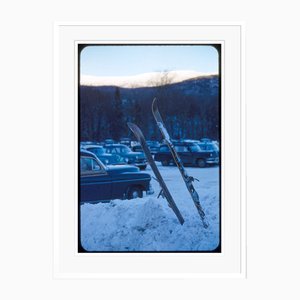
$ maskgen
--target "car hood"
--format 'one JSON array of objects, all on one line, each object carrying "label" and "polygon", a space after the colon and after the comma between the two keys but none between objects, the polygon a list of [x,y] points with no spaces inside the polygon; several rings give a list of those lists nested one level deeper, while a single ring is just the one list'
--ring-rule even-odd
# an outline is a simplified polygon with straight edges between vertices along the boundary
[{"label": "car hood", "polygon": [[145,157],[144,153],[140,152],[130,152],[125,155],[128,157],[132,157],[145,158]]},{"label": "car hood", "polygon": [[104,153],[98,156],[101,157],[105,157],[109,158],[113,156],[112,154]]},{"label": "car hood", "polygon": [[113,166],[111,165],[107,167],[106,171],[111,174],[115,174],[131,172],[139,172],[139,168],[131,165],[115,165]]}]

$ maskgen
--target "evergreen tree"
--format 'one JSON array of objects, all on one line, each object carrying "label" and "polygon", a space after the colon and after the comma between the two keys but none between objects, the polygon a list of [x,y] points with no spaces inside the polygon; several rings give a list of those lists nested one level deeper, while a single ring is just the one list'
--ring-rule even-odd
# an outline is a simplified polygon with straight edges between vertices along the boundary
[{"label": "evergreen tree", "polygon": [[117,86],[115,90],[114,96],[111,114],[110,123],[110,129],[111,137],[115,140],[117,141],[121,138],[124,133],[124,123],[125,125],[124,117],[122,109],[122,103],[119,86],[118,88]]},{"label": "evergreen tree", "polygon": [[139,124],[140,124],[141,127],[142,125],[142,109],[140,104],[138,100],[134,101],[133,110],[133,117],[134,123]]}]

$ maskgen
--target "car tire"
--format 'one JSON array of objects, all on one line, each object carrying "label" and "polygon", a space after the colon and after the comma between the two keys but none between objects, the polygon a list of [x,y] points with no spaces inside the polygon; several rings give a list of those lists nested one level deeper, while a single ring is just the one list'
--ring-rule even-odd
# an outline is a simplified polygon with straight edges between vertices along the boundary
[{"label": "car tire", "polygon": [[139,167],[140,170],[144,170],[148,167],[146,166],[148,165]]},{"label": "car tire", "polygon": [[169,166],[170,162],[168,160],[164,160],[161,162],[162,166]]},{"label": "car tire", "polygon": [[204,168],[206,165],[206,163],[204,159],[198,159],[197,162],[197,166],[200,168]]},{"label": "car tire", "polygon": [[140,187],[136,186],[134,186],[130,188],[127,194],[127,198],[130,199],[143,198],[143,192]]}]

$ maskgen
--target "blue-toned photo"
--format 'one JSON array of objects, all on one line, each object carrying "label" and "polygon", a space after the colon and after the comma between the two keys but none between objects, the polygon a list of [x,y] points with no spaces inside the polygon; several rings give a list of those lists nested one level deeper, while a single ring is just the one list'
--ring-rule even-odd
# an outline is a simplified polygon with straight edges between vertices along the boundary
[{"label": "blue-toned photo", "polygon": [[128,45],[79,44],[78,49],[78,76],[79,80],[78,93],[78,135],[79,139],[78,152],[79,193],[78,206],[78,252],[221,252],[221,77],[221,45],[217,44],[166,44]]}]

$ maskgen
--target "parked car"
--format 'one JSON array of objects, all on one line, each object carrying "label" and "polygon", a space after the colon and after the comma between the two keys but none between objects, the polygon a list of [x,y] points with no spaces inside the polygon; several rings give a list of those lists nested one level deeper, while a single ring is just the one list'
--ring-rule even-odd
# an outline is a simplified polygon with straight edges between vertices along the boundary
[{"label": "parked car", "polygon": [[88,151],[80,151],[80,202],[96,203],[102,201],[108,201],[114,199],[123,199],[142,198],[145,191],[148,194],[153,194],[153,190],[150,183],[151,177],[149,174],[141,172],[137,167],[128,165],[110,166],[106,166],[92,153]]},{"label": "parked car", "polygon": [[139,142],[135,141],[131,141],[131,145],[130,146],[131,148],[139,144]]},{"label": "parked car", "polygon": [[121,138],[120,140],[120,144],[126,145],[126,146],[130,147],[131,145],[131,139],[129,138]]},{"label": "parked car", "polygon": [[[160,147],[160,143],[157,141],[146,141],[147,144],[150,150],[151,154],[154,154],[158,152]],[[132,146],[132,150],[135,152],[143,152],[141,145],[138,142],[136,145]]]},{"label": "parked car", "polygon": [[160,143],[157,141],[149,140],[151,141],[147,141],[147,145],[148,145],[151,151],[151,153],[153,153],[154,154],[158,152],[160,147]]},{"label": "parked car", "polygon": [[199,140],[187,139],[183,139],[179,141],[184,142],[197,143],[198,143],[201,141]]},{"label": "parked car", "polygon": [[[173,144],[183,164],[187,166],[193,166],[204,167],[208,165],[217,164],[219,163],[219,156],[217,151],[203,151],[197,143],[189,142],[174,142]],[[163,166],[167,166],[171,164],[175,164],[175,163],[167,145],[161,145],[159,152],[155,154],[154,159],[160,162]]]},{"label": "parked car", "polygon": [[104,141],[104,145],[114,144],[116,142],[112,139],[105,139]]},{"label": "parked car", "polygon": [[219,146],[213,141],[209,142],[202,142],[198,143],[199,146],[202,151],[208,151],[212,152],[215,151],[219,153]]},{"label": "parked car", "polygon": [[147,166],[147,161],[143,152],[133,152],[130,148],[125,145],[119,144],[112,144],[110,145],[105,145],[106,153],[119,155],[124,158],[126,163],[134,165],[138,167],[142,170],[145,170]]},{"label": "parked car", "polygon": [[143,150],[140,144],[141,143],[136,143],[135,145],[131,147],[132,151],[135,152],[143,152]]},{"label": "parked car", "polygon": [[219,142],[215,140],[212,141],[212,142],[217,150],[219,151],[220,147]]},{"label": "parked car", "polygon": [[100,161],[106,165],[113,165],[120,164],[124,164],[126,163],[124,158],[119,155],[106,153],[106,149],[102,146],[94,145],[83,145],[82,148],[95,154]]},{"label": "parked car", "polygon": [[95,145],[99,145],[101,146],[105,144],[103,142],[95,141],[82,141],[81,143],[80,141],[80,146]]},{"label": "parked car", "polygon": [[211,142],[212,140],[208,138],[201,138],[200,142],[207,143],[207,142]]}]

